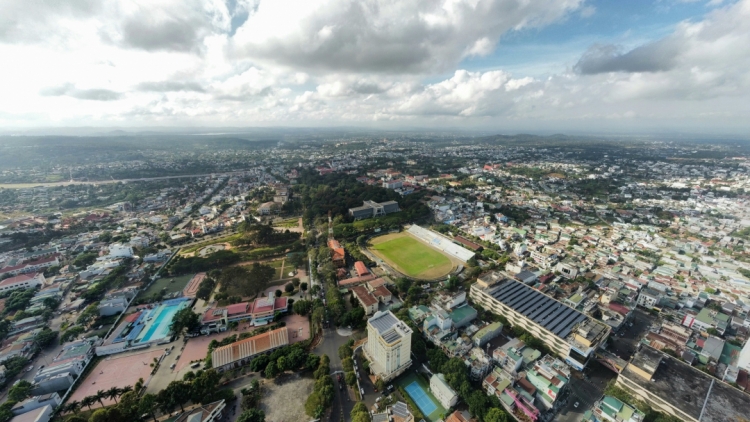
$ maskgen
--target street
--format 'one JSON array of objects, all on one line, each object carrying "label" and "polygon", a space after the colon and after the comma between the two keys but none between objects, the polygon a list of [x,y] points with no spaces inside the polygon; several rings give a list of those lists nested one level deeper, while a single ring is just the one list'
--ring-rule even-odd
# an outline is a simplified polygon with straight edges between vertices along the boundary
[{"label": "street", "polygon": [[[330,368],[332,373],[341,372],[343,371],[341,360],[338,355],[338,348],[346,343],[351,338],[351,334],[343,331],[339,333],[336,328],[324,328],[321,341],[314,351],[318,355],[326,354],[330,359]],[[333,404],[331,409],[331,413],[330,421],[339,421],[339,416],[343,409],[344,420],[348,420],[352,409],[355,403],[351,395],[352,393],[349,389],[339,390],[337,386]],[[335,378],[333,383],[338,384]],[[363,369],[359,366],[360,371]]]}]

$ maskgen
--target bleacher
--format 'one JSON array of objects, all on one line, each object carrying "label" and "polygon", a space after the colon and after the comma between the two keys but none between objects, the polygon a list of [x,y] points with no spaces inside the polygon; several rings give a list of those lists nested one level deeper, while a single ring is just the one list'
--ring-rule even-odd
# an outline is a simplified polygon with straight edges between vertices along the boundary
[{"label": "bleacher", "polygon": [[416,225],[412,225],[407,231],[419,239],[431,246],[439,250],[464,262],[475,256],[474,252],[453,243],[451,239]]}]

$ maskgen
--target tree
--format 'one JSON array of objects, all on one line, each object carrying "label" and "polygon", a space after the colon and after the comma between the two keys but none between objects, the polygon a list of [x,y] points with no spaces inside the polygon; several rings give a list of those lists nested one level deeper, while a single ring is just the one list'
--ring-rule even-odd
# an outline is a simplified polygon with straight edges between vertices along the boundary
[{"label": "tree", "polygon": [[356,385],[357,381],[357,379],[356,374],[352,371],[345,373],[345,380],[347,385],[352,386]]},{"label": "tree", "polygon": [[305,300],[300,300],[293,303],[293,310],[295,314],[302,315],[307,315],[310,311],[312,307],[312,302]]},{"label": "tree", "polygon": [[380,378],[378,378],[375,384],[375,386],[378,391],[382,391],[385,389],[385,385],[384,381]]},{"label": "tree", "polygon": [[[308,290],[308,283],[304,282],[300,284],[300,291],[305,292]],[[315,287],[317,287],[316,285]]]},{"label": "tree", "polygon": [[90,411],[91,409],[91,405],[95,403],[96,403],[96,401],[95,397],[91,396],[86,396],[88,397],[84,397],[81,401],[81,405],[84,406],[86,406]]},{"label": "tree", "polygon": [[92,321],[99,316],[98,303],[99,302],[95,302],[84,309],[79,316],[77,320],[77,324],[84,326],[88,325]]},{"label": "tree", "polygon": [[300,284],[300,279],[296,277],[292,278],[292,283],[294,287],[298,287]]},{"label": "tree", "polygon": [[35,336],[34,341],[38,347],[42,348],[46,348],[54,343],[57,337],[58,333],[57,331],[53,331],[47,327],[46,327]]},{"label": "tree", "polygon": [[207,277],[201,282],[195,296],[200,299],[206,300],[206,301],[210,299],[210,296],[216,286],[216,282],[213,278]]},{"label": "tree", "polygon": [[81,416],[77,415],[73,415],[68,417],[65,419],[65,422],[88,422],[88,420]]},{"label": "tree", "polygon": [[294,290],[294,285],[291,283],[287,283],[284,288],[284,291],[288,293],[292,293]]},{"label": "tree", "polygon": [[275,297],[277,297],[277,298],[282,296],[283,292],[281,290],[277,289],[276,291],[275,289]]},{"label": "tree", "polygon": [[155,408],[157,403],[157,398],[154,394],[148,393],[141,397],[138,407],[139,414],[147,414],[151,415],[155,422],[156,421],[156,417],[154,413]]},{"label": "tree", "polygon": [[121,395],[121,391],[119,387],[113,386],[105,392],[107,396],[107,398],[115,400],[115,401],[117,405],[117,398]]},{"label": "tree", "polygon": [[503,409],[492,407],[487,413],[484,419],[484,422],[508,422],[508,417],[507,413],[502,410]]},{"label": "tree", "polygon": [[342,360],[342,366],[345,372],[353,371],[353,360],[351,357],[347,357],[343,359]]},{"label": "tree", "polygon": [[488,402],[488,397],[483,391],[479,390],[474,390],[465,400],[469,407],[469,410],[472,416],[479,418],[480,420],[484,420],[484,417],[487,412]]},{"label": "tree", "polygon": [[318,367],[320,362],[320,358],[319,356],[312,353],[309,353],[305,361],[305,368],[308,369],[313,369]]},{"label": "tree", "polygon": [[265,422],[265,414],[263,410],[257,409],[250,409],[240,414],[236,422]]},{"label": "tree", "polygon": [[278,373],[278,369],[275,362],[269,362],[265,369],[264,373],[266,378],[274,378]]},{"label": "tree", "polygon": [[33,387],[31,383],[25,380],[21,380],[17,385],[12,386],[8,393],[8,398],[13,401],[18,402],[25,400],[29,396],[31,391]]},{"label": "tree", "polygon": [[102,409],[97,410],[93,412],[89,419],[90,422],[108,422],[109,418],[107,409]]},{"label": "tree", "polygon": [[193,312],[191,308],[187,307],[175,313],[170,326],[170,332],[174,335],[181,335],[185,331],[189,332],[196,331],[200,326],[200,320],[201,316]]},{"label": "tree", "polygon": [[98,390],[94,396],[95,400],[99,402],[102,408],[103,406],[104,408],[103,399],[107,399],[107,395],[106,392],[102,390]]},{"label": "tree", "polygon": [[65,407],[65,412],[70,412],[76,414],[80,411],[81,405],[81,403],[75,400],[71,400],[73,401],[68,402]]}]

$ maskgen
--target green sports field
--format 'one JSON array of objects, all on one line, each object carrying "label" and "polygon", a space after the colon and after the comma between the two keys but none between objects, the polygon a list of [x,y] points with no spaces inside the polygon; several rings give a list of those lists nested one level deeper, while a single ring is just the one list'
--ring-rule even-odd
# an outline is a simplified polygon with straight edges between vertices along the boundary
[{"label": "green sports field", "polygon": [[384,235],[370,241],[373,245],[370,250],[398,271],[410,277],[422,279],[433,279],[447,275],[454,268],[451,260],[439,251],[412,237],[406,232]]}]

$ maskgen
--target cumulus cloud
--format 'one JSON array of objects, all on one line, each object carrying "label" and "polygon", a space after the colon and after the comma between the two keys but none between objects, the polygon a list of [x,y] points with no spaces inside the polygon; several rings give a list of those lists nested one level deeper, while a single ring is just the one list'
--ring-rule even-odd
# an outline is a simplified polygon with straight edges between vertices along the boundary
[{"label": "cumulus cloud", "polygon": [[657,42],[644,45],[623,53],[619,47],[612,45],[595,45],[589,48],[574,67],[575,71],[584,74],[593,74],[611,72],[658,72],[672,69],[676,64],[677,58],[681,51],[681,46],[676,39],[668,38]]},{"label": "cumulus cloud", "polygon": [[122,98],[122,94],[121,93],[106,89],[78,89],[72,84],[66,84],[61,86],[45,88],[40,91],[40,94],[44,96],[68,96],[74,98],[85,100],[102,101],[113,101]]},{"label": "cumulus cloud", "polygon": [[[9,63],[0,82],[0,125],[46,123],[185,124],[356,124],[373,121],[435,126],[444,125],[461,126],[518,124],[527,127],[588,128],[599,122],[627,121],[630,126],[660,121],[740,125],[750,112],[750,0],[744,0],[709,10],[703,18],[678,24],[669,35],[633,48],[600,43],[568,59],[574,65],[534,77],[489,66],[480,70],[467,68],[478,61],[463,59],[492,54],[505,35],[520,29],[542,26],[571,16],[586,17],[594,11],[580,0],[420,0],[407,2],[392,0],[314,0],[295,2],[284,0],[156,0],[44,2],[30,15],[27,2],[9,0],[0,17],[0,56]],[[38,24],[25,15],[38,17]]]},{"label": "cumulus cloud", "polygon": [[426,0],[410,1],[388,0],[263,0],[236,33],[232,43],[236,53],[248,57],[261,58],[273,63],[289,66],[331,71],[406,73],[432,72],[450,69],[466,56],[488,54],[501,35],[509,31],[545,25],[558,20],[581,5],[583,0]]},{"label": "cumulus cloud", "polygon": [[164,92],[185,91],[198,92],[202,93],[206,91],[198,82],[186,82],[172,81],[166,80],[168,81],[152,81],[137,83],[136,89],[141,91]]}]

